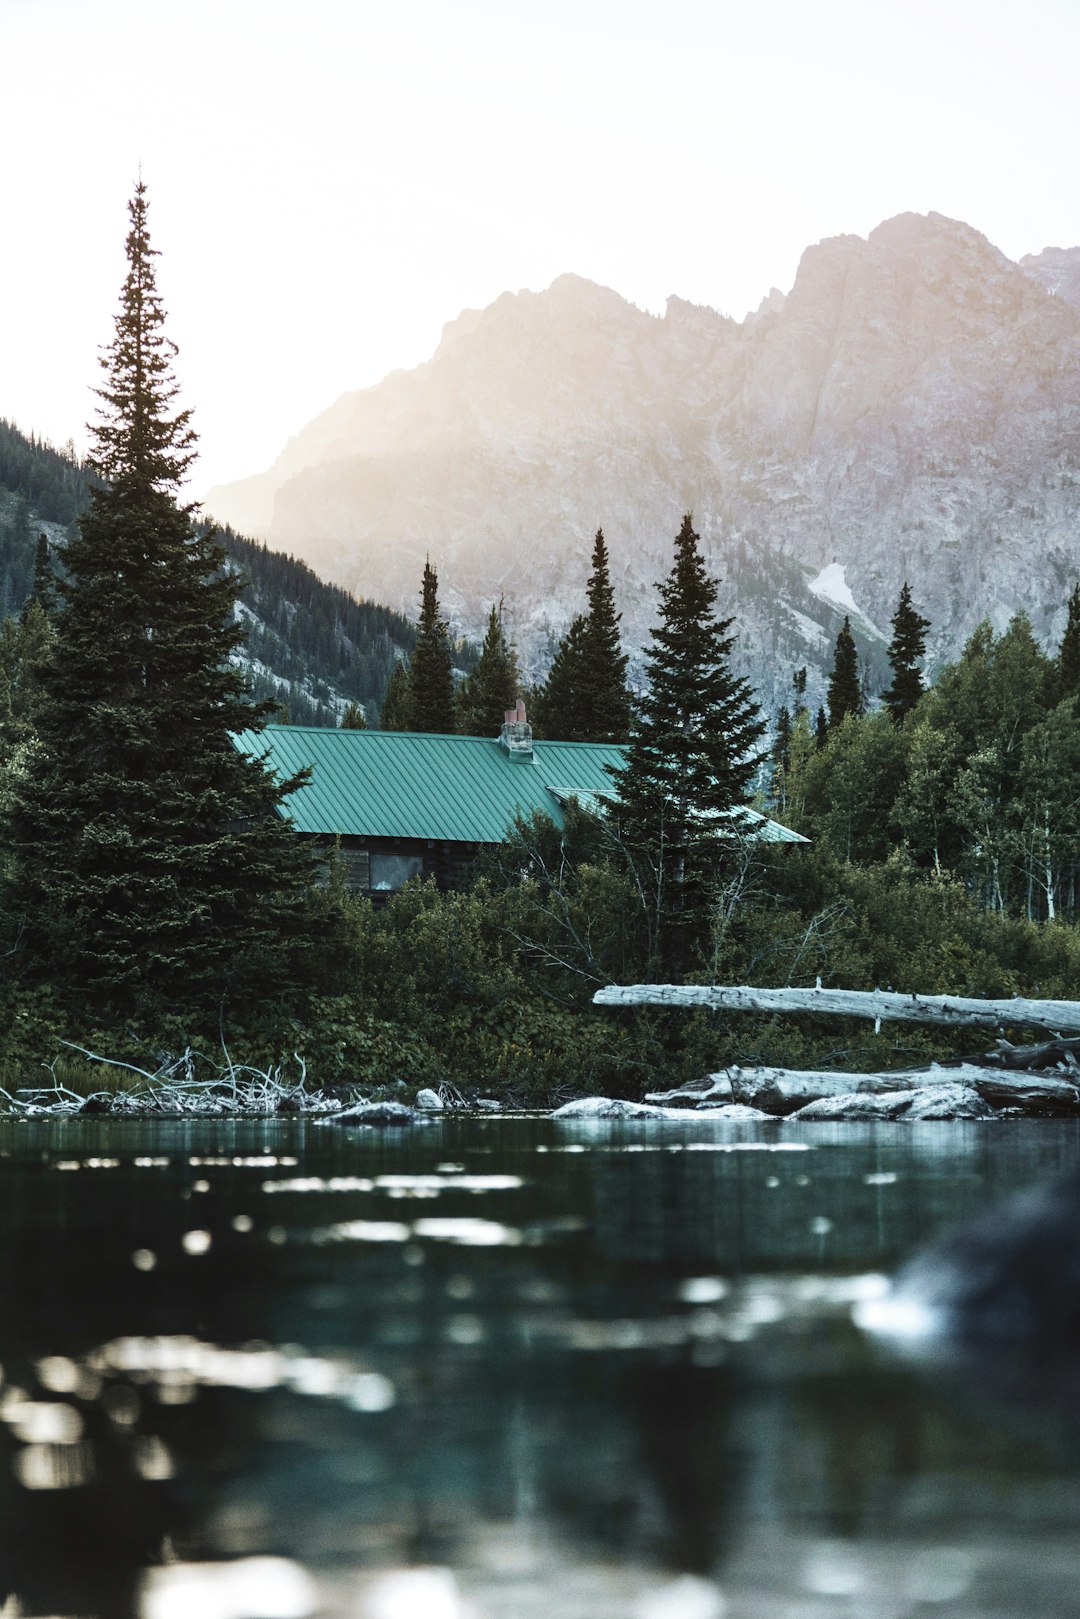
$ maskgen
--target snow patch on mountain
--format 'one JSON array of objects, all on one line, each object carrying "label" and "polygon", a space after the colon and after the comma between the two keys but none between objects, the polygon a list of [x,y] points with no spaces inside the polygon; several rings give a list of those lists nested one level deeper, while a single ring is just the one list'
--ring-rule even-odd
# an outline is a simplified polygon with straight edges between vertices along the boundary
[{"label": "snow patch on mountain", "polygon": [[846,570],[844,565],[834,562],[827,565],[810,583],[808,587],[812,593],[832,603],[850,613],[860,614],[860,610],[846,581]]}]

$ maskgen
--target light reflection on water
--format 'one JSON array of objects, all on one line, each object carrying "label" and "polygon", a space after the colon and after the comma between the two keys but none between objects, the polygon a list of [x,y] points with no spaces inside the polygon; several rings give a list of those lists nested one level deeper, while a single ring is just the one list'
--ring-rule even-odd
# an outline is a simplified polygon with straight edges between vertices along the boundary
[{"label": "light reflection on water", "polygon": [[1076,1456],[1035,1444],[1008,1412],[954,1403],[949,1392],[882,1354],[852,1323],[888,1308],[886,1273],[946,1225],[1017,1186],[1078,1164],[1076,1124],[788,1127],[786,1134],[717,1122],[447,1120],[394,1135],[279,1123],[67,1121],[0,1126],[0,1614],[115,1619],[752,1619],[1045,1619],[1079,1613],[1080,1485]]}]

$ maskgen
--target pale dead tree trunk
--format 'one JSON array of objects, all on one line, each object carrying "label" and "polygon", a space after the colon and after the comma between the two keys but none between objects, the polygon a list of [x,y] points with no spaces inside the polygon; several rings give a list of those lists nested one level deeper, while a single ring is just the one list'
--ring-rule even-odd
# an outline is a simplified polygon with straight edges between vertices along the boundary
[{"label": "pale dead tree trunk", "polygon": [[1080,1002],[1021,998],[986,1000],[962,997],[909,995],[880,991],[864,992],[836,989],[783,988],[763,989],[747,986],[641,984],[600,988],[593,997],[595,1004],[609,1006],[652,1005],[766,1013],[809,1013],[825,1016],[853,1016],[877,1022],[894,1021],[1003,1029],[1025,1027],[1080,1034]]}]

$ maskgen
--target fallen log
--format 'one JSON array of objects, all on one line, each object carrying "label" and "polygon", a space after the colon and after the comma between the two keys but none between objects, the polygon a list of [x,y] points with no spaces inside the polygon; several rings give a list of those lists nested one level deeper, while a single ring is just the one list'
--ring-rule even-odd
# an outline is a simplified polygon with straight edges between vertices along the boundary
[{"label": "fallen log", "polygon": [[733,1100],[783,1117],[819,1100],[861,1093],[882,1095],[960,1084],[975,1090],[990,1105],[1044,1116],[1080,1113],[1080,1088],[1054,1076],[1007,1072],[967,1063],[945,1067],[934,1064],[922,1069],[855,1074],[832,1071],[807,1071],[768,1067],[728,1069]]},{"label": "fallen log", "polygon": [[995,1028],[1026,1027],[1080,1034],[1080,1002],[1021,998],[989,1000],[950,996],[929,996],[877,990],[866,992],[827,988],[782,988],[764,989],[745,986],[641,984],[600,988],[593,996],[594,1004],[604,1006],[648,1005],[766,1013],[807,1013],[826,1016],[854,1016],[878,1022],[897,1021]]}]

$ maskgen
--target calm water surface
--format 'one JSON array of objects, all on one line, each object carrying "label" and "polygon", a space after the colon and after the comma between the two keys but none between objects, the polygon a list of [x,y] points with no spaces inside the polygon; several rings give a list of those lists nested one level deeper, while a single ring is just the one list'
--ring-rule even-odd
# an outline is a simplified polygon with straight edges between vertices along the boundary
[{"label": "calm water surface", "polygon": [[975,1386],[958,1393],[890,1358],[852,1325],[852,1307],[882,1291],[884,1275],[954,1220],[1080,1161],[1078,1124],[766,1127],[452,1119],[396,1133],[354,1132],[308,1122],[139,1124],[91,1121],[0,1124],[0,1614],[115,1619],[511,1619],[1054,1619],[1080,1613],[1080,1458],[1066,1432],[1049,1442]]}]

